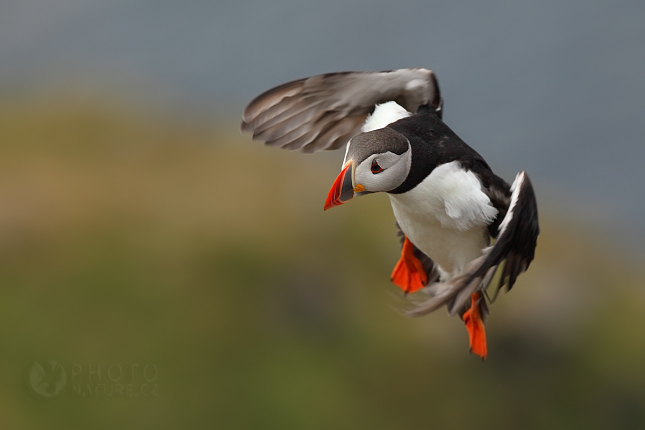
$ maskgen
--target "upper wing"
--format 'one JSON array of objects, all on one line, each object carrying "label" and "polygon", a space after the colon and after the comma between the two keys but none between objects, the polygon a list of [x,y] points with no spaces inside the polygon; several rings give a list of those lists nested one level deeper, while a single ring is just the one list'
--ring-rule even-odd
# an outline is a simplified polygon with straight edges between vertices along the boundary
[{"label": "upper wing", "polygon": [[416,112],[419,106],[430,103],[441,115],[442,102],[436,77],[431,70],[418,68],[379,72],[342,72],[319,75],[286,83],[271,89],[259,95],[244,110],[241,131],[253,133],[253,140],[265,141],[267,145],[310,152],[326,149],[336,149],[345,145],[354,135],[358,134],[367,116],[373,112],[376,104],[394,101],[410,112]]},{"label": "upper wing", "polygon": [[499,281],[498,290],[506,284],[509,291],[514,284],[518,275],[526,270],[533,259],[539,230],[536,198],[532,185],[526,172],[519,172],[510,188],[511,196],[507,211],[499,226],[499,232],[493,245],[484,249],[481,256],[470,263],[464,273],[444,282],[439,282],[429,286],[429,292],[433,297],[407,312],[413,316],[423,315],[435,310],[444,304],[448,304],[449,312],[454,314],[462,310],[474,292],[487,289],[498,267],[505,264]]}]

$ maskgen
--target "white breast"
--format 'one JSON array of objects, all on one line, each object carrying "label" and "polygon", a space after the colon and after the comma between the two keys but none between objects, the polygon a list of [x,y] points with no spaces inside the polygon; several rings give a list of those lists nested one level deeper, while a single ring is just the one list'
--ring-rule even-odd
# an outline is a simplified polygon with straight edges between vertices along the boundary
[{"label": "white breast", "polygon": [[488,245],[488,237],[487,226],[495,219],[498,211],[491,205],[490,200],[482,190],[481,184],[475,174],[464,169],[458,161],[437,166],[427,178],[410,191],[400,194],[389,194],[395,216],[402,230],[413,244],[433,260],[442,269],[442,278],[451,277],[461,272],[469,262],[481,255],[481,250]]}]

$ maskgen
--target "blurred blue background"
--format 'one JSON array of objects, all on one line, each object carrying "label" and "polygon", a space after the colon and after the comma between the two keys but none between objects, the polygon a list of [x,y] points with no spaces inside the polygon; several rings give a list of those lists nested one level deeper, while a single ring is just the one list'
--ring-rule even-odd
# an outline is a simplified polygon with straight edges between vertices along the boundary
[{"label": "blurred blue background", "polygon": [[[0,4],[0,193],[0,375],[0,424],[5,428],[383,428],[494,426],[501,428],[644,428],[644,221],[645,93],[645,3],[636,1],[448,2],[233,1],[7,0]],[[426,66],[436,71],[445,101],[445,121],[508,181],[521,169],[528,170],[538,193],[542,230],[535,262],[513,291],[491,306],[489,359],[485,364],[468,355],[465,329],[442,312],[410,321],[396,312],[389,275],[397,260],[398,246],[387,198],[373,195],[324,214],[321,205],[342,161],[342,153],[306,155],[264,148],[237,133],[241,110],[257,93],[289,80],[331,71],[389,69]]]}]

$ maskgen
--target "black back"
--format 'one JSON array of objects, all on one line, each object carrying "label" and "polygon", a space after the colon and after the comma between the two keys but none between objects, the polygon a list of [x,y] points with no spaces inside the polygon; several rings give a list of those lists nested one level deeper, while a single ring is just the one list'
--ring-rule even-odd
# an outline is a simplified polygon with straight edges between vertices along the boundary
[{"label": "black back", "polygon": [[426,105],[419,109],[418,113],[395,122],[387,126],[405,136],[409,141],[412,148],[412,154],[411,169],[407,179],[398,187],[389,193],[396,194],[407,192],[424,180],[437,166],[457,160],[461,163],[463,167],[474,172],[480,176],[492,174],[490,167],[479,154],[462,140],[442,121],[434,110]]}]

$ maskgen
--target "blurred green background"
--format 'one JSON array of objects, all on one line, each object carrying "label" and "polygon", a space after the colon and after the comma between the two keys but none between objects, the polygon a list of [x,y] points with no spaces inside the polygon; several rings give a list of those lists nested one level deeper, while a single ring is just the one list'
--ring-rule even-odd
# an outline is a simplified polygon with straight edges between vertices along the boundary
[{"label": "blurred green background", "polygon": [[[3,428],[461,428],[641,428],[643,422],[643,270],[614,244],[596,242],[591,230],[558,220],[541,193],[542,229],[535,262],[510,294],[502,294],[493,306],[488,325],[490,357],[485,363],[468,353],[467,335],[461,322],[441,311],[420,319],[408,319],[394,309],[402,304],[388,276],[398,257],[398,243],[386,196],[370,196],[323,214],[322,202],[339,166],[333,156],[312,157],[264,148],[237,135],[236,124],[209,125],[142,112],[108,102],[72,99],[62,103],[27,100],[0,108],[0,253],[1,424]],[[49,360],[57,363],[39,379],[35,362],[46,368]],[[54,386],[60,379],[59,364],[67,377],[64,387]],[[33,386],[30,377],[54,384]]]},{"label": "blurred green background", "polygon": [[[639,1],[427,2],[253,0],[230,2],[131,0],[7,0],[0,6],[0,429],[465,429],[645,429],[645,260],[643,134],[645,3]],[[342,153],[302,154],[266,148],[237,132],[242,107],[257,93],[288,80],[336,70],[380,70],[400,67],[428,67],[436,69],[446,102],[445,121],[509,182],[518,170],[527,169],[538,194],[541,229],[535,261],[509,294],[499,294],[487,323],[489,354],[486,363],[468,353],[468,337],[462,323],[442,310],[411,320],[398,311],[406,303],[388,279],[400,253],[388,197],[374,194],[325,213],[321,207],[341,164]]]}]

